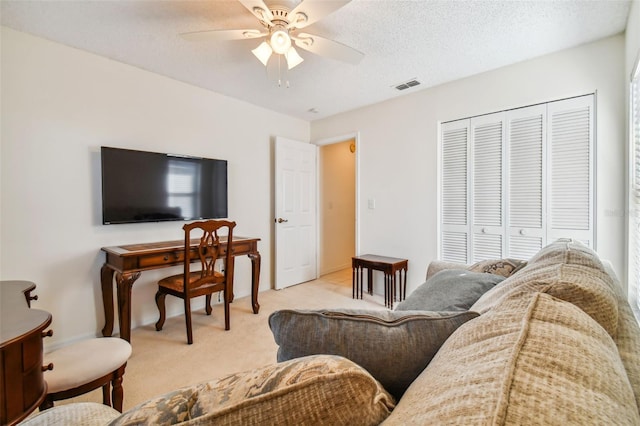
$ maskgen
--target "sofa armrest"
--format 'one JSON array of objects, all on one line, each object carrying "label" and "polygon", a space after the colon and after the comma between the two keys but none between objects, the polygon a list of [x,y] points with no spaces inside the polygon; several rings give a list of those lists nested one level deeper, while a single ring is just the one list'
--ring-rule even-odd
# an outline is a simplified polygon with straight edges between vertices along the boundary
[{"label": "sofa armrest", "polygon": [[469,265],[461,263],[450,262],[437,260],[433,260],[428,266],[427,270],[426,279],[428,279],[435,274],[443,270],[450,269],[468,269]]}]

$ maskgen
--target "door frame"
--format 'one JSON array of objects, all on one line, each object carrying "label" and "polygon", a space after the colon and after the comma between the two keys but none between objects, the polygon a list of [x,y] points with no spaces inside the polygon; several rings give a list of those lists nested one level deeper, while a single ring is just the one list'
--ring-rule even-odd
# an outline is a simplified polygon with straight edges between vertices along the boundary
[{"label": "door frame", "polygon": [[[355,219],[355,255],[360,254],[360,204],[358,201],[360,198],[360,152],[361,148],[360,141],[360,135],[359,131],[353,132],[332,137],[322,138],[312,142],[319,147],[347,141],[354,138],[356,148],[355,153]],[[317,248],[316,253],[317,258],[316,261],[317,265],[320,265],[320,233],[319,212],[318,210],[316,232],[317,232],[316,239]],[[317,164],[316,193],[316,208],[319,209],[320,184],[319,179],[319,164]],[[315,161],[319,162],[319,155]],[[319,276],[319,267],[316,272]]]}]

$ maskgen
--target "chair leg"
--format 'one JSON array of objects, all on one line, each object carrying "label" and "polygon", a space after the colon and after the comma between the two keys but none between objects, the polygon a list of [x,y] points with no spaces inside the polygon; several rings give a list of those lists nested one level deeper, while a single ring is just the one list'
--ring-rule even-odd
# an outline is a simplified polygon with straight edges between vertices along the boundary
[{"label": "chair leg", "polygon": [[165,300],[166,294],[158,291],[155,297],[156,302],[159,312],[159,319],[155,326],[157,331],[162,330],[166,317]]},{"label": "chair leg", "polygon": [[225,330],[229,330],[230,328],[230,311],[229,307],[230,303],[230,293],[228,290],[229,285],[227,285],[224,291],[224,306],[225,326]]},{"label": "chair leg", "polygon": [[207,294],[206,297],[205,309],[207,315],[211,315],[212,311],[212,307],[211,302],[212,296],[211,294]]},{"label": "chair leg", "polygon": [[190,298],[186,297],[184,300],[185,313],[185,317],[187,333],[187,338],[188,344],[193,344],[192,328],[191,313]]}]

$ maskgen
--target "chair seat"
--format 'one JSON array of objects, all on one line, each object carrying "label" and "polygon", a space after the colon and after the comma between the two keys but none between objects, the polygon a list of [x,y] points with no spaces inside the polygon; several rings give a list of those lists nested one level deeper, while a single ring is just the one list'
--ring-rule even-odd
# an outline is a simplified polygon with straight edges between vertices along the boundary
[{"label": "chair seat", "polygon": [[[184,287],[184,274],[170,276],[162,279],[158,283],[159,286],[170,289],[176,291],[182,291]],[[201,271],[195,271],[190,273],[189,280],[193,282],[201,278]],[[220,279],[220,283],[224,281],[225,275],[215,270],[214,275],[215,277]],[[207,284],[201,287],[206,287],[214,284]]]},{"label": "chair seat", "polygon": [[44,358],[46,363],[53,363],[54,369],[45,372],[44,376],[48,386],[48,393],[55,393],[75,388],[100,378],[122,367],[128,360],[132,352],[131,345],[123,339],[105,337],[85,340],[72,344],[46,354]]}]

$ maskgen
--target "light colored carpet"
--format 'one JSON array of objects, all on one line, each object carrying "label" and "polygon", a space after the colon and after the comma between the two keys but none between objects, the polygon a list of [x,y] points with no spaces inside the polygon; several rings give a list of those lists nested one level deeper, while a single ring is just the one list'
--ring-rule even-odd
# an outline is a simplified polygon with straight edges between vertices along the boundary
[{"label": "light colored carpet", "polygon": [[[383,296],[365,294],[362,300],[352,300],[351,268],[324,276],[319,279],[277,291],[269,290],[259,294],[260,313],[256,315],[252,313],[249,297],[236,299],[231,305],[231,329],[225,332],[223,306],[218,304],[214,305],[212,316],[206,316],[204,310],[194,311],[192,317],[193,323],[194,343],[187,346],[184,316],[168,318],[162,331],[156,332],[154,323],[132,330],[131,341],[134,352],[128,362],[123,382],[124,392],[124,411],[148,399],[178,388],[276,362],[277,346],[268,325],[268,317],[272,312],[281,309],[360,308],[385,310]],[[102,402],[102,392],[98,389],[82,396],[59,402],[55,404],[85,401]]]}]

